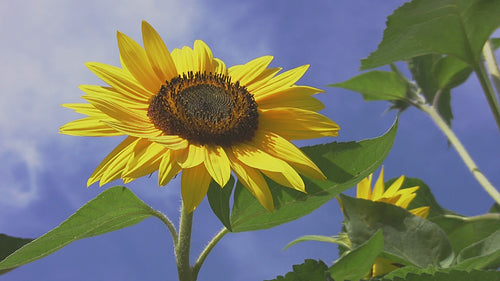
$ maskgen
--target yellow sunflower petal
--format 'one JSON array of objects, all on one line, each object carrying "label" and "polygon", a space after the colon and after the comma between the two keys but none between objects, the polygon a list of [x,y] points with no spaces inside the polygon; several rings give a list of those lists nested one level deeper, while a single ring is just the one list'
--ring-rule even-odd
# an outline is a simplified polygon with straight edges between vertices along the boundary
[{"label": "yellow sunflower petal", "polygon": [[188,147],[189,143],[188,141],[176,135],[165,135],[161,136],[155,137],[150,136],[149,138],[150,140],[158,143],[161,144],[170,149],[177,150],[182,150]]},{"label": "yellow sunflower petal", "polygon": [[280,91],[290,87],[301,78],[308,69],[309,65],[304,65],[293,69],[289,70],[273,78],[266,83],[266,86],[260,88],[252,91],[252,93],[256,98],[262,95],[268,95],[278,91]]},{"label": "yellow sunflower petal", "polygon": [[210,175],[207,171],[204,165],[199,165],[187,169],[183,169],[181,180],[181,190],[184,206],[187,212],[193,212],[196,208],[201,202],[205,196],[208,190],[209,185],[212,179]]},{"label": "yellow sunflower petal", "polygon": [[142,28],[143,42],[146,53],[153,70],[156,74],[159,79],[162,83],[175,77],[178,75],[177,70],[174,63],[169,51],[166,46],[164,42],[157,32],[150,24],[145,21],[142,21]]},{"label": "yellow sunflower petal", "polygon": [[251,81],[257,77],[265,70],[272,60],[274,58],[271,56],[262,56],[251,61],[247,63],[241,67],[232,67],[228,69],[228,72],[234,82],[239,81],[243,85],[247,85]]},{"label": "yellow sunflower petal", "polygon": [[139,139],[134,137],[128,137],[118,145],[112,152],[108,154],[94,171],[87,181],[87,187],[94,183],[100,180],[100,186],[101,186],[111,181],[119,178],[133,151],[135,145]]},{"label": "yellow sunflower petal", "polygon": [[138,110],[131,109],[105,98],[101,98],[94,96],[83,96],[83,98],[107,115],[117,120],[138,124],[142,124],[146,125],[151,123],[150,119],[147,117],[146,112]]},{"label": "yellow sunflower petal", "polygon": [[395,205],[405,209],[407,209],[407,208],[411,202],[416,196],[417,195],[416,193],[412,193],[405,196],[401,196],[399,200],[395,203]]},{"label": "yellow sunflower petal", "polygon": [[181,49],[175,49],[171,52],[171,56],[174,62],[179,75],[186,74],[191,71],[194,72],[199,71],[195,67],[193,58],[194,54],[192,49],[186,46]]},{"label": "yellow sunflower petal", "polygon": [[277,92],[271,95],[262,95],[255,99],[260,109],[270,109],[278,107],[291,107],[298,108],[306,110],[317,111],[321,110],[325,107],[322,102],[312,96],[312,95],[322,91],[318,89],[312,87],[302,86],[296,86]]},{"label": "yellow sunflower petal", "polygon": [[143,87],[149,90],[150,92],[155,93],[160,89],[162,82],[158,77],[154,71],[150,63],[145,50],[137,43],[132,39],[126,35],[120,32],[117,32],[117,37],[120,54],[127,69]]},{"label": "yellow sunflower petal", "polygon": [[228,156],[230,160],[231,166],[232,169],[238,178],[247,189],[253,194],[264,208],[270,212],[274,211],[274,204],[272,195],[266,182],[264,178],[260,172],[256,169],[247,166],[242,163],[229,151]]},{"label": "yellow sunflower petal", "polygon": [[114,89],[110,87],[106,87],[93,85],[80,85],[79,88],[89,96],[93,96],[99,98],[104,98],[112,100],[112,101],[123,105],[129,108],[135,109],[146,110],[149,106],[148,101],[142,98],[132,94],[128,92],[121,92]]},{"label": "yellow sunflower petal", "polygon": [[206,168],[208,172],[217,183],[222,187],[227,183],[230,177],[231,170],[229,160],[223,148],[219,146],[213,146],[205,145],[205,159],[204,163]]},{"label": "yellow sunflower petal", "polygon": [[218,73],[222,74],[227,75],[227,69],[225,63],[221,60],[217,58],[214,58],[213,65],[214,63],[214,73]]},{"label": "yellow sunflower petal", "polygon": [[146,139],[140,139],[134,150],[134,155],[127,164],[125,170],[128,171],[122,175],[125,177],[134,178],[138,178],[152,173],[158,170],[163,155],[168,149],[161,145],[153,143]]},{"label": "yellow sunflower petal", "polygon": [[373,174],[371,174],[366,178],[362,179],[357,185],[357,189],[356,190],[357,194],[356,197],[359,198],[368,200],[372,200],[371,187],[372,178]]},{"label": "yellow sunflower petal", "polygon": [[195,69],[197,69],[202,73],[206,71],[208,73],[212,73],[214,72],[213,61],[213,55],[209,47],[201,40],[196,40],[194,43],[193,53],[194,57],[194,62],[196,66]]},{"label": "yellow sunflower petal", "polygon": [[64,134],[76,136],[115,136],[124,135],[124,133],[110,127],[102,122],[100,118],[91,117],[84,118],[72,121],[60,127],[59,132]]},{"label": "yellow sunflower petal", "polygon": [[384,192],[384,197],[389,197],[393,196],[398,192],[401,187],[403,183],[405,178],[404,175],[401,175],[397,180],[393,182],[389,188]]},{"label": "yellow sunflower petal", "polygon": [[319,180],[326,180],[325,176],[312,160],[310,160],[302,151],[289,141],[274,133],[261,130],[257,132],[252,142],[254,146],[259,148],[271,155],[285,161],[300,173],[312,178]]},{"label": "yellow sunflower petal", "polygon": [[288,163],[265,152],[260,149],[250,145],[245,144],[241,144],[232,148],[233,155],[241,162],[247,166],[257,169],[261,171],[272,179],[281,184],[301,191],[305,191],[303,181],[297,173]]},{"label": "yellow sunflower petal", "polygon": [[103,116],[101,117],[107,116],[107,115],[103,113],[92,105],[87,103],[70,103],[66,104],[62,104],[62,106],[73,110],[78,113],[85,114],[91,116]]},{"label": "yellow sunflower petal", "polygon": [[112,66],[100,63],[94,62],[90,62],[85,64],[90,70],[105,82],[112,87],[118,91],[131,95],[136,96],[137,99],[143,100],[147,102],[157,92],[151,92],[147,90],[141,85],[137,82],[135,78],[125,71],[119,68]]},{"label": "yellow sunflower petal", "polygon": [[181,167],[176,163],[175,156],[172,154],[175,154],[175,151],[170,150],[166,150],[164,154],[161,162],[159,168],[158,181],[159,179],[159,186],[163,186],[165,185],[175,176],[181,171]]},{"label": "yellow sunflower petal", "polygon": [[273,109],[265,109],[259,110],[259,128],[265,130],[274,132],[288,140],[294,140],[316,138],[326,136],[337,136],[338,134],[339,127],[335,122],[324,116],[315,112],[296,108],[275,108]]},{"label": "yellow sunflower petal", "polygon": [[373,201],[376,201],[383,197],[385,189],[384,180],[384,167],[382,166],[379,176],[376,182],[373,189],[372,198]]},{"label": "yellow sunflower petal", "polygon": [[106,126],[110,127],[119,132],[129,135],[137,137],[146,138],[151,138],[155,136],[159,136],[162,132],[157,129],[151,124],[145,124],[144,122],[142,127],[141,124],[126,122],[103,121],[102,121]]},{"label": "yellow sunflower petal", "polygon": [[256,77],[251,81],[248,82],[244,85],[246,86],[248,91],[252,93],[256,90],[262,87],[266,86],[269,80],[273,78],[278,72],[282,70],[282,68],[266,68],[260,75]]},{"label": "yellow sunflower petal", "polygon": [[187,148],[183,154],[178,158],[178,163],[183,169],[187,168],[191,168],[199,165],[204,162],[205,158],[205,149],[203,146],[195,144],[189,144]]},{"label": "yellow sunflower petal", "polygon": [[428,215],[430,210],[430,207],[426,206],[422,207],[421,207],[410,210],[411,213],[415,215],[423,218],[427,218]]}]

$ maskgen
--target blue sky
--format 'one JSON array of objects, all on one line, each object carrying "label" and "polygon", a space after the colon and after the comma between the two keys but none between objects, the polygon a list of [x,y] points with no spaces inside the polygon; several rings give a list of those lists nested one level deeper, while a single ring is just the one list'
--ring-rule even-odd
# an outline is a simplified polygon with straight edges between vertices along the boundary
[{"label": "blue sky", "polygon": [[[141,20],[146,20],[156,28],[170,49],[192,44],[197,39],[202,39],[211,47],[214,54],[229,65],[240,64],[262,55],[275,56],[272,66],[288,69],[309,63],[312,67],[298,83],[325,89],[326,93],[317,96],[327,105],[322,112],[341,126],[340,137],[297,143],[303,145],[323,142],[359,140],[378,136],[390,127],[395,117],[395,112],[383,113],[388,106],[385,102],[364,102],[359,94],[324,86],[331,83],[343,81],[358,74],[359,60],[374,50],[381,39],[387,15],[404,2],[395,0],[307,1],[262,0],[250,1],[193,0],[173,1],[169,0],[119,1],[8,0],[0,3],[1,72],[0,79],[0,166],[0,232],[19,237],[38,237],[57,225],[105,188],[122,183],[118,181],[102,187],[85,187],[86,180],[105,155],[120,142],[121,138],[87,138],[58,135],[58,127],[80,116],[59,105],[70,102],[81,102],[79,84],[104,84],[83,65],[87,60],[119,65],[116,31],[120,31],[139,41]],[[168,231],[159,220],[147,219],[136,226],[101,236],[78,241],[48,257],[17,269],[3,276],[3,280],[176,280],[177,274]],[[292,266],[308,258],[321,259],[328,263],[337,258],[337,246],[312,242],[300,244],[282,252],[283,247],[292,240],[306,234],[334,235],[340,231],[342,217],[337,203],[334,199],[313,213],[294,222],[268,230],[227,235],[216,247],[201,270],[199,280],[256,280],[271,279],[290,270]],[[470,175],[454,150],[448,147],[445,138],[428,117],[414,109],[408,109],[402,116],[395,145],[385,162],[386,179],[403,174],[423,179],[432,189],[439,203],[445,207],[467,215],[476,215],[486,212],[493,202]],[[472,77],[453,94],[452,102],[455,116],[453,128],[479,166],[494,185],[499,185],[500,136],[476,79]],[[157,188],[156,174],[150,179],[146,177],[127,185],[140,198],[176,221],[179,204],[179,183],[176,179],[165,187]],[[221,226],[205,200],[196,211],[192,248],[194,258]]]}]

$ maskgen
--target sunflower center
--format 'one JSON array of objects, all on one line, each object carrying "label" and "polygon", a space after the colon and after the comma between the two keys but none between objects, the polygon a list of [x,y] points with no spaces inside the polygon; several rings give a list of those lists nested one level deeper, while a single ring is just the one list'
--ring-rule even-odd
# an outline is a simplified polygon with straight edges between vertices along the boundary
[{"label": "sunflower center", "polygon": [[202,144],[211,144],[223,146],[228,146],[247,141],[252,139],[258,126],[258,120],[257,105],[252,94],[247,91],[245,87],[239,85],[239,82],[232,83],[229,77],[221,74],[192,72],[176,77],[162,85],[161,89],[153,98],[148,109],[148,116],[154,125],[168,135],[178,135],[192,142]]}]

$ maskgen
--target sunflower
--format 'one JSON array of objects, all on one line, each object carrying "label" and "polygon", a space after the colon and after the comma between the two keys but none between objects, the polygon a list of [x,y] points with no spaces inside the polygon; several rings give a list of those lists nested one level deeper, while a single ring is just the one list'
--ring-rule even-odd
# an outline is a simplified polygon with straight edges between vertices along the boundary
[{"label": "sunflower", "polygon": [[165,186],[171,179],[182,171],[181,190],[184,205],[187,211],[192,212],[204,198],[212,179],[223,188],[228,181],[232,171],[243,184],[267,210],[272,211],[274,207],[272,197],[264,176],[284,186],[305,192],[304,182],[298,173],[316,179],[325,180],[324,174],[307,156],[290,141],[338,135],[339,125],[317,112],[325,106],[312,95],[323,91],[312,87],[294,85],[308,69],[306,65],[278,74],[282,68],[268,68],[273,56],[262,56],[242,65],[237,65],[227,68],[223,61],[213,57],[211,50],[202,40],[195,40],[193,48],[185,47],[169,51],[159,35],[147,22],[142,21],[143,47],[124,34],[116,32],[122,68],[91,61],[85,65],[109,86],[83,85],[79,88],[87,94],[82,97],[89,103],[75,103],[62,105],[88,116],[68,123],[60,128],[60,133],[79,136],[127,136],[100,164],[88,179],[87,186],[97,182],[102,185],[120,178],[126,183],[157,171],[159,186]]},{"label": "sunflower", "polygon": [[[374,186],[373,191],[371,190],[372,174],[358,183],[357,188],[357,198],[360,198],[378,202],[383,202],[401,207],[402,208],[407,209],[412,200],[417,196],[416,192],[419,188],[419,186],[410,187],[404,189],[400,189],[405,178],[404,175],[401,176],[391,184],[387,190],[385,188],[383,176],[384,176],[384,168],[382,167],[380,174]],[[390,260],[378,256],[373,265],[369,277],[373,277],[382,275],[392,271],[398,269],[401,265],[395,264]],[[426,206],[408,210],[415,215],[424,218],[428,216],[430,208],[427,206]]]}]

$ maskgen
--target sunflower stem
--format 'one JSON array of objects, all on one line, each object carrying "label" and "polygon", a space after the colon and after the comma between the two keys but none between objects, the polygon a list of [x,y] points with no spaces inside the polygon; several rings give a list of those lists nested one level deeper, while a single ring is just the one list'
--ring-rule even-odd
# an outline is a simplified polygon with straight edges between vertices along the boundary
[{"label": "sunflower stem", "polygon": [[451,129],[442,118],[436,110],[435,108],[427,104],[421,103],[417,105],[419,108],[430,116],[446,136],[450,142],[455,148],[469,170],[487,193],[495,200],[497,204],[500,204],[500,194],[479,169],[465,148]]},{"label": "sunflower stem", "polygon": [[179,278],[179,281],[195,281],[196,279],[193,274],[193,271],[190,265],[190,249],[191,235],[193,216],[193,212],[188,212],[185,208],[184,204],[182,204],[180,217],[179,230],[179,237],[175,247],[176,260]]},{"label": "sunflower stem", "polygon": [[229,231],[227,228],[223,227],[211,240],[200,254],[193,268],[193,275],[195,279],[196,279],[203,263],[211,251],[215,246]]}]

